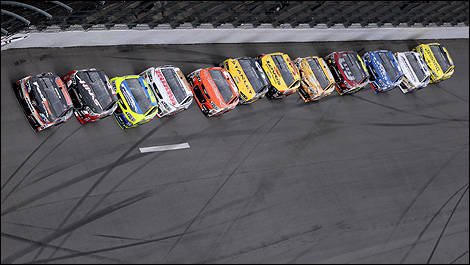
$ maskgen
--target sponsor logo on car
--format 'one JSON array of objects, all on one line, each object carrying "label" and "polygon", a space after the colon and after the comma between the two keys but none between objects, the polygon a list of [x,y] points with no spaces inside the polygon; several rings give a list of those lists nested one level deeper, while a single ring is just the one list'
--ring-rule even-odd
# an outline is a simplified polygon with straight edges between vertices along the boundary
[{"label": "sponsor logo on car", "polygon": [[103,109],[103,108],[97,99],[94,92],[92,90],[85,81],[83,81],[78,75],[76,76],[80,84],[87,90],[91,97],[93,102],[101,108]]},{"label": "sponsor logo on car", "polygon": [[169,97],[172,104],[175,105],[177,104],[176,100],[173,93],[170,88],[163,75],[161,71],[161,70],[158,69],[154,71],[161,82],[167,93],[168,97]]}]

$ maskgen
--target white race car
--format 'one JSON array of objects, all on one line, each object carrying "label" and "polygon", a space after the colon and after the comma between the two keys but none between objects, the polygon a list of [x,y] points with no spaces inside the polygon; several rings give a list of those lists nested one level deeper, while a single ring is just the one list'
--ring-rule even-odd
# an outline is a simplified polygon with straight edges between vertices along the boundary
[{"label": "white race car", "polygon": [[191,104],[193,100],[193,94],[190,88],[190,86],[181,70],[177,67],[168,65],[161,67],[151,67],[147,69],[139,75],[146,80],[156,94],[159,107],[157,114],[159,118],[170,115],[173,115],[188,108]]},{"label": "white race car", "polygon": [[406,93],[417,90],[428,85],[430,81],[431,74],[426,64],[420,54],[416,52],[409,51],[407,52],[400,52],[394,53],[402,70],[404,74],[404,78],[399,87],[403,93]]}]

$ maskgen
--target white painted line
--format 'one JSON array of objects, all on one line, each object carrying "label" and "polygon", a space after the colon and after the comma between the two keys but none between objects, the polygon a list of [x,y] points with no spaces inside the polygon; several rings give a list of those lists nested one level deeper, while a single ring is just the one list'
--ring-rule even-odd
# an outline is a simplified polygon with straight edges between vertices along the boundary
[{"label": "white painted line", "polygon": [[164,151],[181,149],[190,148],[190,145],[187,143],[181,143],[183,144],[166,145],[149,147],[139,148],[140,152],[142,153],[153,152]]}]

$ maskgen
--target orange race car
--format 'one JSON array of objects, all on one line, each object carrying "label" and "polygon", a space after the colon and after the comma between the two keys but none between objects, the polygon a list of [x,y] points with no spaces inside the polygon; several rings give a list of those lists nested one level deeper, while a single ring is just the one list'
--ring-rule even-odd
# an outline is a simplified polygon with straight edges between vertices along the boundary
[{"label": "orange race car", "polygon": [[301,58],[297,58],[295,62],[301,74],[301,85],[298,90],[300,97],[306,102],[315,101],[320,99],[331,94],[335,89],[335,81],[332,74],[329,69],[326,63],[322,58],[315,56],[311,56],[309,57]]},{"label": "orange race car", "polygon": [[218,116],[233,109],[239,102],[239,92],[228,71],[220,67],[211,67],[213,68],[199,69],[188,75],[188,80],[197,103],[205,115],[210,116]]}]

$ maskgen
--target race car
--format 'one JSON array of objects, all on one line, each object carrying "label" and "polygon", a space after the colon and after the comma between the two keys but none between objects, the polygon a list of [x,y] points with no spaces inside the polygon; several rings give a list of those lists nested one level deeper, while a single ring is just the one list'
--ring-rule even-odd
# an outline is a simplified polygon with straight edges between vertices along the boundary
[{"label": "race car", "polygon": [[369,73],[369,83],[372,88],[376,93],[383,92],[393,89],[401,83],[403,78],[403,74],[401,69],[394,55],[390,51],[384,50],[377,51],[373,51],[367,52],[363,55],[363,61]]},{"label": "race car", "polygon": [[329,95],[334,91],[335,87],[335,82],[334,78],[325,62],[322,58],[315,56],[309,56],[311,57],[299,58],[295,59],[295,62],[301,74],[301,85],[298,90],[300,97],[306,102],[315,101]]},{"label": "race car", "polygon": [[211,67],[213,68],[199,69],[188,75],[188,80],[190,84],[197,103],[204,114],[210,117],[213,116],[217,116],[234,109],[239,102],[239,92],[228,71],[220,67]]},{"label": "race car", "polygon": [[161,67],[150,67],[140,74],[152,88],[156,96],[159,107],[156,115],[160,118],[165,116],[174,115],[188,108],[191,104],[193,100],[193,94],[190,88],[190,86],[182,72],[179,68],[169,65]]},{"label": "race car", "polygon": [[409,51],[411,52],[399,52],[395,53],[396,58],[405,76],[399,86],[400,90],[404,93],[412,92],[428,85],[430,81],[431,74],[426,64],[419,53]]},{"label": "race car", "polygon": [[152,120],[156,115],[159,107],[154,92],[143,78],[138,75],[129,75],[127,76],[111,78],[111,83],[115,89],[118,99],[118,106],[114,113],[114,116],[122,129],[137,127]]},{"label": "race car", "polygon": [[264,54],[258,57],[258,61],[259,61],[269,80],[271,85],[266,95],[268,98],[273,99],[277,98],[277,99],[285,97],[292,94],[299,88],[300,84],[300,75],[299,71],[288,55],[283,53],[278,52],[276,53]]},{"label": "race car", "polygon": [[430,83],[435,83],[447,79],[451,77],[454,71],[454,66],[453,61],[448,52],[447,49],[438,43],[432,43],[428,44],[422,44],[418,46],[413,49],[414,52],[418,52],[423,58],[427,65],[431,73],[431,78]]},{"label": "race car", "polygon": [[369,80],[369,74],[362,60],[356,52],[352,51],[345,51],[341,52],[334,52],[328,55],[325,59],[330,69],[333,76],[336,81],[335,86],[337,90],[340,95],[349,94],[356,92],[368,84]]},{"label": "race car", "polygon": [[98,121],[97,120],[110,116],[117,109],[117,97],[108,77],[103,71],[92,68],[92,69],[75,70],[63,76],[62,78],[65,82],[74,106],[74,111],[75,115],[81,124]]},{"label": "race car", "polygon": [[65,85],[59,76],[49,72],[33,76],[28,76],[16,82],[13,86],[13,90],[25,114],[29,124],[35,132],[40,132],[47,128],[66,122],[73,114],[73,104],[69,94],[66,89]]},{"label": "race car", "polygon": [[229,72],[233,80],[237,86],[239,93],[240,104],[247,104],[252,103],[265,96],[269,89],[270,84],[266,76],[259,63],[255,59],[248,57],[241,57],[243,58],[229,59],[225,60],[220,66],[223,67]]}]

